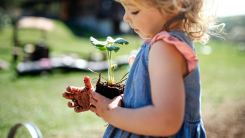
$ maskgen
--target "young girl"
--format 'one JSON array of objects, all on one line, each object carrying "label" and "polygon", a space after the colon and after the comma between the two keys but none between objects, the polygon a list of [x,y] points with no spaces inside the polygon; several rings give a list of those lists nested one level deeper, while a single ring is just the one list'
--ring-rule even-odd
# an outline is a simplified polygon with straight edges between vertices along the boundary
[{"label": "young girl", "polygon": [[193,45],[193,41],[207,42],[209,38],[207,31],[207,26],[210,18],[204,15],[204,6],[207,0],[117,0],[122,4],[125,9],[124,21],[129,23],[136,33],[143,39],[148,39],[142,46],[133,63],[127,79],[123,96],[119,96],[111,100],[93,91],[90,99],[91,105],[90,110],[103,119],[110,124],[109,125],[104,135],[104,138],[116,138],[120,137],[124,138],[157,137],[192,138],[205,138],[206,136],[203,124],[201,118],[200,77],[197,57]]}]

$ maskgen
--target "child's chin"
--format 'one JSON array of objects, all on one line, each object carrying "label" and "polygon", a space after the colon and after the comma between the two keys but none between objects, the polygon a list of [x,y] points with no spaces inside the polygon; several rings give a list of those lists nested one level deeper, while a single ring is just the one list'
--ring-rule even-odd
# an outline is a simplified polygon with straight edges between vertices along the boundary
[{"label": "child's chin", "polygon": [[148,35],[137,33],[139,36],[140,37],[143,39],[150,39],[153,38]]},{"label": "child's chin", "polygon": [[152,39],[150,37],[138,35],[143,39]]}]

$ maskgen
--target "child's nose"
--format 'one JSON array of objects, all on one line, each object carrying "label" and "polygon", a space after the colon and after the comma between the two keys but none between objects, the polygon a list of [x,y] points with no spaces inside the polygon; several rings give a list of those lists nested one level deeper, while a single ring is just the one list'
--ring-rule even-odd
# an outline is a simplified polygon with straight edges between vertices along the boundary
[{"label": "child's nose", "polygon": [[123,20],[126,22],[130,22],[130,19],[126,11],[123,18]]}]

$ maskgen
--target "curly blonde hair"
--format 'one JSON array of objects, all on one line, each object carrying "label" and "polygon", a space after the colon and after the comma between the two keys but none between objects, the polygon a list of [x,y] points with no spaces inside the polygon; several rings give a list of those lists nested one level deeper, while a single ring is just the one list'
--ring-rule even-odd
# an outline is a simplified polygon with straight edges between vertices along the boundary
[{"label": "curly blonde hair", "polygon": [[224,24],[222,24],[216,25],[216,16],[211,16],[208,12],[211,8],[213,6],[214,0],[132,0],[138,5],[150,7],[155,7],[159,9],[163,14],[171,15],[174,17],[164,25],[164,30],[168,31],[171,30],[170,25],[175,22],[179,21],[183,21],[184,22],[184,26],[186,33],[190,35],[190,37],[193,41],[197,41],[203,43],[209,42],[208,41],[211,35],[219,36],[217,35],[219,34],[215,31],[219,28],[221,31],[224,27]]}]

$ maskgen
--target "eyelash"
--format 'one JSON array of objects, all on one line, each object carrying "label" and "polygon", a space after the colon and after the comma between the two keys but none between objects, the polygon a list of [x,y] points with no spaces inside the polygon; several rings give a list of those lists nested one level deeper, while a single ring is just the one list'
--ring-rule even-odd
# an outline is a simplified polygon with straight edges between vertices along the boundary
[{"label": "eyelash", "polygon": [[135,11],[137,12],[131,12],[132,15],[134,15],[138,14],[139,11]]}]

